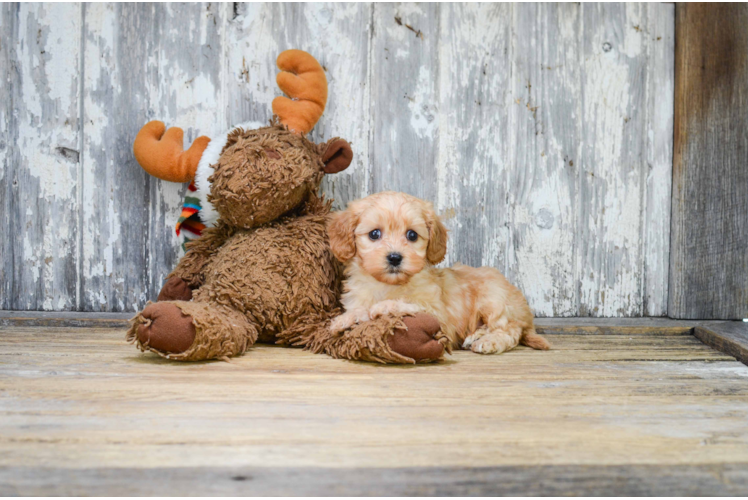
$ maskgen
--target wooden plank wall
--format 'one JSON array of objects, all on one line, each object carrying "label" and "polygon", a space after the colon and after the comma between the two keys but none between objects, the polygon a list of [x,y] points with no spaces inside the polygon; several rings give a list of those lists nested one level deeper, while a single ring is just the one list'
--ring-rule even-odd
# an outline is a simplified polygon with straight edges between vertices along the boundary
[{"label": "wooden plank wall", "polygon": [[318,142],[337,134],[351,140],[356,156],[351,169],[326,181],[324,189],[341,206],[351,199],[384,189],[400,190],[433,200],[452,232],[448,262],[496,266],[522,288],[538,316],[659,316],[667,313],[673,108],[674,12],[673,4],[459,4],[203,4],[3,4],[0,19],[0,72],[7,80],[0,90],[0,197],[2,243],[0,308],[22,310],[134,311],[155,295],[180,254],[173,228],[185,187],[148,178],[131,157],[131,143],[140,126],[154,117],[185,128],[186,139],[218,133],[233,123],[270,118],[270,102],[276,94],[274,59],[281,50],[296,47],[312,52],[325,67],[330,85],[329,107],[311,136]]},{"label": "wooden plank wall", "polygon": [[673,215],[671,241],[669,315],[679,318],[709,318],[738,319],[748,317],[748,4],[678,4],[676,26],[677,39],[676,56],[677,73],[675,99],[675,150],[673,172]]}]

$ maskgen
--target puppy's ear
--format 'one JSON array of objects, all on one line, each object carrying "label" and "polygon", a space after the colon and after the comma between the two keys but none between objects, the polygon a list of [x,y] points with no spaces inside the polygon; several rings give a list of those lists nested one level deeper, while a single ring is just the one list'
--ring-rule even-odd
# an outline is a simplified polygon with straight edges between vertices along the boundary
[{"label": "puppy's ear", "polygon": [[445,257],[447,249],[447,229],[436,214],[432,207],[428,207],[425,211],[424,216],[429,233],[429,239],[426,254],[426,259],[430,264],[435,265],[441,262]]},{"label": "puppy's ear", "polygon": [[354,257],[356,252],[355,239],[354,231],[358,223],[358,218],[351,209],[333,213],[327,224],[327,231],[333,255],[341,262],[346,262]]}]

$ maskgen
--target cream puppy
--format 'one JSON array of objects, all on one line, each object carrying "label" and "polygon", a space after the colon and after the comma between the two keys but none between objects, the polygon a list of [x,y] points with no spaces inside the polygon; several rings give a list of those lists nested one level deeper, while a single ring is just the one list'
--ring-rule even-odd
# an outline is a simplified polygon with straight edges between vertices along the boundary
[{"label": "cream puppy", "polygon": [[335,213],[327,226],[332,252],[346,267],[346,279],[341,300],[346,312],[333,321],[330,329],[341,332],[355,323],[388,314],[426,312],[435,316],[441,325],[442,331],[451,341],[452,347],[470,349],[474,352],[488,354],[499,353],[512,349],[520,343],[536,349],[550,349],[549,343],[535,332],[531,310],[521,292],[496,269],[487,267],[475,268],[459,264],[445,270],[432,267],[444,259],[447,246],[447,230],[434,212],[432,204],[404,193],[382,192],[350,203],[347,210]]}]

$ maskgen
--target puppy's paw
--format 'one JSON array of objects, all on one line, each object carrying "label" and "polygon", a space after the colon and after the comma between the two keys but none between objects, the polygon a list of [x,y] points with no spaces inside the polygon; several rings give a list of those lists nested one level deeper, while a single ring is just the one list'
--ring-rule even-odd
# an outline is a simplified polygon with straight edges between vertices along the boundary
[{"label": "puppy's paw", "polygon": [[330,330],[334,333],[338,333],[346,330],[350,328],[355,324],[367,321],[370,319],[368,312],[364,309],[354,309],[356,310],[349,311],[339,316],[332,321],[330,325]]},{"label": "puppy's paw", "polygon": [[471,349],[471,347],[475,342],[488,333],[486,329],[478,329],[472,334],[466,337],[461,347],[466,350]]},{"label": "puppy's paw", "polygon": [[[508,340],[505,335],[489,333],[471,341],[469,345],[470,351],[481,354],[499,354],[504,352],[509,349]],[[464,343],[463,348],[468,348]]]},{"label": "puppy's paw", "polygon": [[398,314],[414,315],[423,311],[419,306],[399,300],[386,300],[376,304],[369,309],[369,315],[373,320],[382,316]]}]

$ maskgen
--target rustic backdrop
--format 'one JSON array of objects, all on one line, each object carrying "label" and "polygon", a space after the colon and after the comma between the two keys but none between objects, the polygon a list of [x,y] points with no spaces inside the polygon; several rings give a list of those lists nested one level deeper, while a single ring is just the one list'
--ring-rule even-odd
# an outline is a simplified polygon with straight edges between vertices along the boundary
[{"label": "rustic backdrop", "polygon": [[339,134],[352,142],[356,158],[351,168],[327,181],[324,189],[342,207],[347,200],[385,189],[402,190],[434,201],[452,233],[448,261],[497,266],[524,291],[538,316],[657,316],[667,314],[673,134],[674,51],[674,6],[670,4],[458,5],[334,4],[200,4],[2,4],[0,18],[0,225],[0,308],[22,310],[134,311],[156,295],[166,274],[180,256],[174,229],[185,187],[149,178],[134,161],[130,146],[139,127],[152,118],[185,128],[187,140],[220,132],[235,122],[270,119],[270,102],[276,94],[274,57],[285,48],[302,48],[317,57],[327,72],[330,87],[329,108],[312,134],[317,141]]}]

